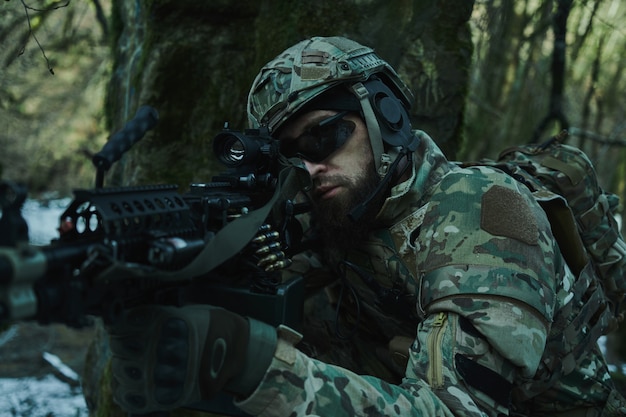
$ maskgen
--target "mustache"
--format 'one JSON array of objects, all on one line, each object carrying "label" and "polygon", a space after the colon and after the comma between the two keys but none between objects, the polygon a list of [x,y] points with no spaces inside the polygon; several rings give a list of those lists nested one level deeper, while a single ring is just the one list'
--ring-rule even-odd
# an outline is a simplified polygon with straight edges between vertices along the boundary
[{"label": "mustache", "polygon": [[317,177],[312,180],[312,184],[314,189],[324,187],[343,185],[347,185],[353,183],[349,177],[341,175],[333,175],[331,176]]},{"label": "mustache", "polygon": [[344,186],[351,187],[353,183],[349,177],[341,175],[333,175],[331,176],[317,177],[313,179],[312,184],[311,195],[315,198],[322,194],[326,191],[332,188],[339,186]]},{"label": "mustache", "polygon": [[318,177],[312,180],[313,190],[322,188],[326,188],[338,186],[343,186],[353,184],[350,178],[346,176],[340,175],[331,175],[333,176]]}]

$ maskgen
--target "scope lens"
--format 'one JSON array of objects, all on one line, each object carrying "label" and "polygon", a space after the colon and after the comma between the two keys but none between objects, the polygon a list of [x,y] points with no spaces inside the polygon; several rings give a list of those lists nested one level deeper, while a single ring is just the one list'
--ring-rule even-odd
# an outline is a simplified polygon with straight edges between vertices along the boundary
[{"label": "scope lens", "polygon": [[244,159],[246,151],[242,141],[235,137],[231,137],[224,145],[222,152],[222,157],[225,163],[235,165],[237,165]]},{"label": "scope lens", "polygon": [[265,148],[268,138],[264,136],[260,136],[257,131],[247,131],[242,133],[226,130],[215,136],[213,146],[214,152],[220,162],[230,168],[241,167],[247,169],[253,167],[259,167],[261,162],[268,158]]}]

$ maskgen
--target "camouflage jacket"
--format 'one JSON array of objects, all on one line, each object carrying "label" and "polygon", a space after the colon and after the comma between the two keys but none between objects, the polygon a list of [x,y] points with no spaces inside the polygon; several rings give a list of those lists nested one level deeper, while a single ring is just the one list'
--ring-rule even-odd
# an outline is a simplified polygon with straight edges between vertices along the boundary
[{"label": "camouflage jacket", "polygon": [[[551,334],[552,325],[560,310],[574,299],[575,279],[562,260],[546,217],[527,189],[510,177],[487,167],[459,168],[447,161],[432,140],[420,131],[421,140],[410,180],[395,186],[377,218],[385,226],[371,232],[370,239],[352,252],[339,256],[334,269],[343,276],[310,306],[310,328],[322,334],[317,343],[307,343],[307,336],[317,332],[304,330],[305,339],[286,329],[281,329],[275,358],[258,388],[250,397],[237,403],[246,413],[265,416],[343,415],[410,416],[584,415],[625,415],[606,407],[612,388],[604,360],[597,347],[592,346],[567,376],[547,386],[544,366],[555,352],[545,350],[548,339],[562,336]],[[326,301],[333,311],[320,306]]]}]

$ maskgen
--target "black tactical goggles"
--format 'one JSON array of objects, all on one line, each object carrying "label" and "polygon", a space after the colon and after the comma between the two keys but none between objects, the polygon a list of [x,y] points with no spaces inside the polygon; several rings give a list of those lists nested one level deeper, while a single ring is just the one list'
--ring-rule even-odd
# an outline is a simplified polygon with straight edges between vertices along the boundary
[{"label": "black tactical goggles", "polygon": [[316,125],[311,127],[298,137],[292,140],[286,140],[281,143],[281,152],[287,157],[299,157],[307,161],[318,163],[325,159],[331,154],[345,144],[345,143],[355,130],[356,124],[351,121],[342,119],[349,112],[345,111],[322,120]]}]

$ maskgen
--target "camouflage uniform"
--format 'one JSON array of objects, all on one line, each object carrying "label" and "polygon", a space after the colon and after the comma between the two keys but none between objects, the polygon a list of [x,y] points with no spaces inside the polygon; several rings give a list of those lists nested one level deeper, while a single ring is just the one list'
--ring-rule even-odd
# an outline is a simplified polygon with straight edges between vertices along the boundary
[{"label": "camouflage uniform", "polygon": [[[369,242],[338,258],[335,269],[345,278],[326,292],[336,296],[336,289],[348,288],[353,297],[341,296],[329,298],[341,305],[346,340],[318,338],[328,344],[321,352],[306,344],[295,332],[281,328],[279,342],[273,362],[255,392],[237,404],[249,414],[264,416],[344,415],[401,416],[435,416],[562,415],[579,416],[626,415],[616,397],[604,360],[595,343],[559,381],[551,381],[547,367],[555,353],[545,350],[547,341],[562,336],[550,333],[562,309],[575,299],[575,278],[562,259],[545,214],[525,187],[499,172],[485,167],[459,168],[448,162],[427,134],[417,131],[421,139],[411,178],[394,187],[377,218],[387,227],[371,233]],[[393,348],[394,341],[411,340],[409,349]],[[311,323],[330,323],[333,319],[313,318]],[[407,365],[398,377],[398,363]],[[333,333],[321,324],[322,332]],[[349,350],[342,356],[339,347]]]}]

